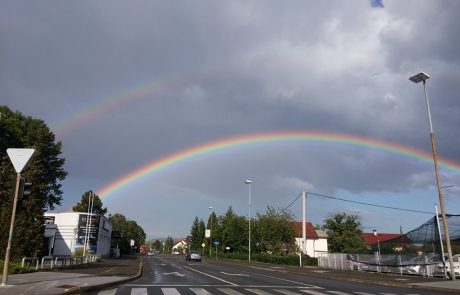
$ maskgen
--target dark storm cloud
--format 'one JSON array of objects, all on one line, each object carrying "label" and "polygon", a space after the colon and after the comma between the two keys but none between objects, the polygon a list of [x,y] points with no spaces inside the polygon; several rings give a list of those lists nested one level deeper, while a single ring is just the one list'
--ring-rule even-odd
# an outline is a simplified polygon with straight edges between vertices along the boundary
[{"label": "dark storm cloud", "polygon": [[[379,139],[431,152],[422,86],[409,82],[408,77],[423,69],[433,77],[427,81],[440,156],[460,161],[458,128],[460,117],[458,104],[459,82],[459,4],[455,1],[385,1],[385,8],[380,10],[383,1],[344,1],[234,1],[228,2],[202,1],[138,1],[129,4],[122,1],[35,2],[5,1],[0,4],[1,67],[0,71],[1,103],[53,124],[117,96],[122,99],[116,104],[103,106],[94,118],[87,120],[59,138],[63,143],[69,176],[63,186],[73,197],[88,189],[97,189],[136,168],[167,155],[215,140],[243,134],[292,130],[345,133]],[[185,165],[145,181],[155,183],[158,191],[138,183],[138,195],[160,197],[167,193],[199,197],[226,205],[235,198],[235,205],[243,208],[241,194],[245,195],[244,177],[254,177],[260,193],[268,197],[263,203],[277,202],[280,196],[295,195],[303,186],[329,193],[344,191],[356,193],[402,192],[433,187],[432,170],[427,164],[361,148],[302,146],[297,148],[281,146],[247,150],[249,154],[223,153],[207,162],[206,157],[193,169]],[[130,96],[139,85],[157,85],[159,89],[135,98]],[[443,175],[446,182],[459,181],[451,172]]]}]

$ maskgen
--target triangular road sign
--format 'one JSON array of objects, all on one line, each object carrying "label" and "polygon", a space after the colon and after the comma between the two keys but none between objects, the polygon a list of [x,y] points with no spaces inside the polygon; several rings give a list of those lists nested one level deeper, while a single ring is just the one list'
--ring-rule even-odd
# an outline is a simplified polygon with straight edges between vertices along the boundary
[{"label": "triangular road sign", "polygon": [[34,149],[16,148],[9,148],[8,150],[7,148],[7,153],[17,173],[21,173],[21,172],[27,165],[31,159],[35,151]]}]

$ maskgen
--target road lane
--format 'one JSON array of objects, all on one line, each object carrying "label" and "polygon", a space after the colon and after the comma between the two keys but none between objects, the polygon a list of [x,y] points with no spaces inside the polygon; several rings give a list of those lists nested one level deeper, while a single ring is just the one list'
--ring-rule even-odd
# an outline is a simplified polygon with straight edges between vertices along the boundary
[{"label": "road lane", "polygon": [[114,295],[129,295],[168,294],[172,295],[187,294],[207,295],[212,294],[256,294],[260,295],[275,294],[350,295],[379,295],[386,294],[397,295],[410,294],[417,295],[440,294],[449,294],[441,292],[419,289],[399,288],[395,287],[334,280],[334,276],[313,277],[301,269],[291,267],[257,263],[244,263],[231,261],[211,260],[204,260],[200,263],[196,262],[186,262],[184,256],[158,256],[146,257],[144,261],[144,272],[141,278],[112,290]]}]

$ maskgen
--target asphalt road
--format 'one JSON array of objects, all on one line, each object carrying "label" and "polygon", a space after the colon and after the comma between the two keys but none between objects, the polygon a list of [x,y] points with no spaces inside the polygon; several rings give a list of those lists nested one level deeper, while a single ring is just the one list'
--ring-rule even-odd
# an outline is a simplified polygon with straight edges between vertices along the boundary
[{"label": "asphalt road", "polygon": [[272,294],[306,294],[319,295],[326,294],[345,295],[349,294],[362,295],[417,294],[421,295],[434,294],[440,295],[453,293],[445,293],[438,290],[431,290],[411,288],[405,288],[372,283],[372,281],[354,281],[337,279],[332,273],[315,276],[310,272],[291,267],[254,263],[237,263],[229,261],[203,260],[203,262],[186,262],[184,256],[171,256],[155,256],[145,257],[143,275],[139,279],[117,287],[95,293],[101,295],[122,295],[163,294],[167,295],[188,294],[257,294],[261,295]]}]

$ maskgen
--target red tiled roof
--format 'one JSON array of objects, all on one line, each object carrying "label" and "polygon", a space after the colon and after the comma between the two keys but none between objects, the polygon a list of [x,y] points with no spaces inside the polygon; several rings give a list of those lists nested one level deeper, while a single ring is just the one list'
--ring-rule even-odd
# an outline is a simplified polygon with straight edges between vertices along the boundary
[{"label": "red tiled roof", "polygon": [[[318,236],[311,222],[305,222],[306,226],[306,238],[311,239],[318,239]],[[298,238],[302,238],[302,222],[298,222],[297,221],[293,222],[295,230],[295,236]]]},{"label": "red tiled roof", "polygon": [[391,240],[395,240],[396,243],[410,243],[410,239],[407,236],[399,234],[385,233],[380,233],[377,235],[372,234],[374,233],[362,233],[361,235],[366,245],[372,245],[377,244],[377,242],[383,243]]}]

